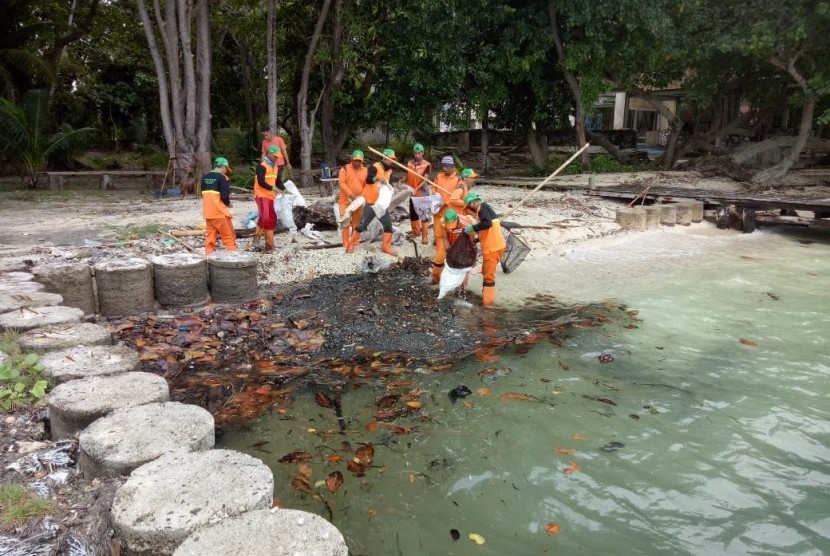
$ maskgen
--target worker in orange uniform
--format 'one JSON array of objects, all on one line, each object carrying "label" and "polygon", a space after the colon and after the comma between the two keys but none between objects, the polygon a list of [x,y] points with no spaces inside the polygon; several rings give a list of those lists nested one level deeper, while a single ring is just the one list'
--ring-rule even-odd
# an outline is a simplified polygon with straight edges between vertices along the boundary
[{"label": "worker in orange uniform", "polygon": [[436,250],[432,268],[431,279],[431,284],[438,284],[446,257],[446,247],[444,243],[444,230],[443,228],[444,216],[450,206],[449,204],[454,191],[461,185],[461,181],[456,171],[454,161],[451,156],[444,156],[441,161],[441,165],[442,171],[436,175],[434,182],[440,188],[436,188],[438,193],[442,199],[442,208],[434,217],[434,235]]},{"label": "worker in orange uniform", "polygon": [[495,212],[488,204],[483,202],[476,193],[470,193],[463,199],[468,211],[476,216],[478,223],[469,225],[465,228],[466,232],[472,234],[476,233],[480,242],[483,259],[482,268],[483,285],[482,294],[482,301],[484,306],[495,304],[495,272],[501,258],[505,254],[506,244],[501,228],[501,224]]},{"label": "worker in orange uniform", "polygon": [[[406,179],[408,185],[414,189],[411,197],[425,197],[431,195],[430,187],[426,180],[429,179],[429,173],[431,170],[431,164],[424,159],[424,146],[417,142],[413,147],[413,158],[407,162],[407,167],[415,173],[407,173]],[[422,244],[426,245],[428,241],[429,221],[422,221],[416,211],[412,200],[410,197],[409,207],[411,230],[409,234],[409,239],[421,237]]]},{"label": "worker in orange uniform", "polygon": [[472,168],[466,168],[460,173],[461,182],[453,192],[448,203],[448,207],[452,208],[461,214],[464,214],[465,208],[464,199],[470,192],[475,183],[475,181],[479,176]]},{"label": "worker in orange uniform", "polygon": [[359,243],[360,233],[366,230],[371,221],[377,217],[383,228],[382,252],[394,257],[398,256],[397,252],[392,249],[392,222],[386,206],[382,211],[382,216],[378,217],[374,207],[380,198],[381,187],[392,188],[391,181],[393,170],[392,161],[397,159],[394,150],[388,148],[383,151],[383,158],[368,168],[366,181],[362,193],[366,203],[361,221],[356,229],[357,235],[356,247]]},{"label": "worker in orange uniform", "polygon": [[[462,233],[465,233],[465,223],[471,223],[472,219],[464,216],[459,217],[458,211],[451,208],[446,210],[443,219],[443,226],[444,232],[443,236],[444,244],[447,250],[457,241]],[[469,274],[466,274],[461,286],[461,290],[465,290],[468,282]]]},{"label": "worker in orange uniform", "polygon": [[284,157],[279,147],[271,145],[262,161],[257,166],[255,171],[254,196],[258,212],[258,224],[253,243],[257,244],[260,234],[265,236],[265,252],[273,252],[275,248],[274,237],[277,221],[274,203],[278,191],[284,191],[285,187],[279,177],[278,162]]},{"label": "worker in orange uniform", "polygon": [[232,223],[232,214],[230,210],[231,203],[230,198],[230,185],[226,177],[231,173],[228,160],[223,157],[217,157],[214,162],[214,169],[202,178],[201,186],[203,205],[203,215],[206,221],[207,235],[205,245],[205,253],[208,257],[214,252],[217,236],[221,238],[222,243],[227,251],[237,251],[234,229]]},{"label": "worker in orange uniform", "polygon": [[[338,176],[339,190],[338,205],[340,218],[344,217],[349,206],[354,200],[361,196],[367,180],[368,170],[363,164],[364,154],[361,150],[354,150],[352,155],[350,164],[344,165],[340,170]],[[353,212],[347,222],[341,222],[341,234],[343,245],[347,253],[352,253],[355,247],[359,247],[360,235],[357,229],[362,219],[364,210],[362,206]]]},{"label": "worker in orange uniform", "polygon": [[261,152],[262,158],[265,158],[268,152],[269,146],[277,146],[283,155],[283,157],[277,161],[278,178],[282,184],[283,178],[283,172],[286,166],[291,170],[291,165],[288,156],[289,153],[285,141],[279,134],[275,134],[268,130],[263,130],[262,133],[263,140],[261,144]]}]

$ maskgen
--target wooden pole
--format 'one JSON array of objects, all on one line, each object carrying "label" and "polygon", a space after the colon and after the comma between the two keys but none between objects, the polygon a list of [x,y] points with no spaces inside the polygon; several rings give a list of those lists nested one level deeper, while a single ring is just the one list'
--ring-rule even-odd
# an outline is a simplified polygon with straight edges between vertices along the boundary
[{"label": "wooden pole", "polygon": [[[424,176],[422,176],[416,172],[406,166],[401,164],[395,160],[389,159],[393,164],[404,170],[417,176],[434,187],[439,189],[449,195],[452,195],[452,192],[450,192]],[[368,150],[380,157],[386,158],[381,152],[376,150],[371,147],[367,146],[367,150]]]},{"label": "wooden pole", "polygon": [[576,152],[550,175],[546,178],[529,193],[514,207],[499,218],[504,219],[508,217],[525,203],[528,199],[531,196],[555,177],[580,155],[584,151],[591,145],[587,143]]}]

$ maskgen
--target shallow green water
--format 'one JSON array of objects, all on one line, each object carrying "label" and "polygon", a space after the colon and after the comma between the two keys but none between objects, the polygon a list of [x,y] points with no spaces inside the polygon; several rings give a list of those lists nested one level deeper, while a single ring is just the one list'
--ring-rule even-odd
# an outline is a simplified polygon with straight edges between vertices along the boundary
[{"label": "shallow green water", "polygon": [[[526,354],[506,353],[495,364],[468,360],[449,374],[412,376],[416,386],[431,393],[421,397],[431,420],[417,423],[416,433],[400,436],[364,430],[383,391],[365,388],[343,394],[343,410],[350,423],[348,433],[321,439],[319,431],[336,429],[333,413],[315,405],[311,394],[297,399],[287,416],[263,418],[248,431],[224,435],[222,444],[254,454],[273,467],[281,504],[329,516],[345,535],[353,555],[666,554],[830,554],[830,241],[824,236],[772,233],[736,235],[701,227],[689,233],[640,234],[602,247],[568,252],[527,291],[555,292],[575,302],[613,298],[639,311],[639,327],[574,330],[563,347],[541,342]],[[314,452],[312,484],[338,468],[346,481],[335,495],[321,487],[332,513],[311,496],[297,493],[289,484],[297,466],[276,461],[294,449]],[[364,478],[355,478],[343,466],[322,461],[344,441],[375,445],[374,466]],[[475,394],[453,404],[446,393],[462,382]],[[530,394],[542,403],[502,399],[501,394]],[[495,366],[511,372],[480,375],[482,369]],[[604,451],[610,441],[625,444],[619,451]],[[555,537],[544,530],[549,522],[561,527]],[[476,546],[467,535],[481,534],[486,544]],[[250,446],[267,438],[269,453]],[[599,354],[612,354],[614,362],[600,364]],[[484,386],[492,396],[474,393]],[[532,262],[519,270],[533,273]]]}]

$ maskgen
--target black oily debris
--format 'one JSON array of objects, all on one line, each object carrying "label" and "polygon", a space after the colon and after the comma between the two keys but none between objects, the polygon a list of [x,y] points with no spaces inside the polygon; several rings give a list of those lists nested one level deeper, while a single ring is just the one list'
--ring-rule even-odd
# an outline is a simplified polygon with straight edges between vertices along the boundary
[{"label": "black oily debris", "polygon": [[612,441],[602,446],[601,450],[608,452],[612,452],[617,451],[625,447],[624,443],[616,441]]},{"label": "black oily debris", "polygon": [[466,385],[460,385],[450,391],[449,394],[450,399],[454,402],[460,398],[464,398],[472,394],[472,392]]}]

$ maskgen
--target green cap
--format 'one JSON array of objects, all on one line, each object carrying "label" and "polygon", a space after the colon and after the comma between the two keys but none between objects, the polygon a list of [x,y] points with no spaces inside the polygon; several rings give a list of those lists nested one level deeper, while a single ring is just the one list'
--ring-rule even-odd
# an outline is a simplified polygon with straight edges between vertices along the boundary
[{"label": "green cap", "polygon": [[424,153],[424,148],[422,144],[418,143],[415,143],[413,147],[413,152],[416,153]]},{"label": "green cap", "polygon": [[449,209],[445,212],[444,219],[447,222],[453,222],[458,220],[458,215],[456,210],[452,209]]},{"label": "green cap", "polygon": [[227,159],[223,157],[217,157],[214,162],[214,167],[221,167],[225,166],[229,167],[229,163]]},{"label": "green cap", "polygon": [[281,149],[277,146],[276,145],[272,145],[267,149],[267,154],[279,154],[281,153]]},{"label": "green cap", "polygon": [[479,174],[474,171],[474,170],[470,168],[465,168],[461,173],[461,177],[463,178],[467,178],[469,177],[474,178],[478,178]]},{"label": "green cap", "polygon": [[463,200],[465,206],[470,204],[471,202],[476,200],[480,200],[479,194],[472,192],[466,195]]},{"label": "green cap", "polygon": [[363,161],[364,159],[364,154],[362,150],[357,149],[353,151],[351,159],[354,160],[358,160]]},{"label": "green cap", "polygon": [[391,159],[397,159],[394,149],[388,148],[383,151],[383,156],[387,157]]}]

